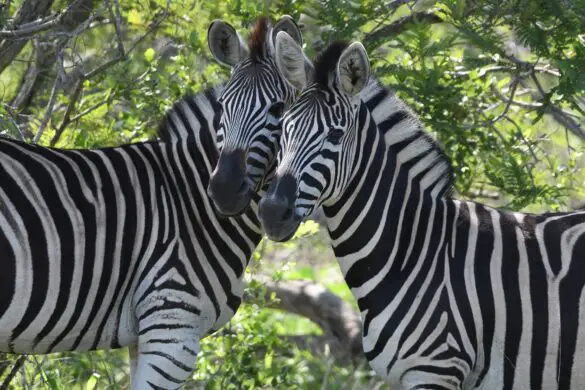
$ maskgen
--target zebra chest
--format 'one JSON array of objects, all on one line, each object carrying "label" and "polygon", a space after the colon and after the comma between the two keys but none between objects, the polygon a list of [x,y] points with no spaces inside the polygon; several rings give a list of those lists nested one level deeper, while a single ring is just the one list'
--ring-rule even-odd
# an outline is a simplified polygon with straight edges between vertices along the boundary
[{"label": "zebra chest", "polygon": [[404,299],[393,301],[385,305],[383,311],[363,311],[364,327],[364,349],[368,360],[372,368],[389,383],[392,389],[432,388],[453,389],[462,389],[461,380],[469,375],[471,368],[454,316],[449,306],[447,294],[444,289],[440,289],[427,296],[430,300],[407,304]]}]

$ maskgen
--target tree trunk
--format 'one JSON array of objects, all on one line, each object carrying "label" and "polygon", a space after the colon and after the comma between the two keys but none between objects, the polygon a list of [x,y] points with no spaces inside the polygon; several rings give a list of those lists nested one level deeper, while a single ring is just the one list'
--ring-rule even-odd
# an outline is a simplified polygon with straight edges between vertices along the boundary
[{"label": "tree trunk", "polygon": [[[265,288],[265,297],[269,307],[300,315],[319,325],[323,331],[323,336],[316,337],[296,336],[289,337],[289,339],[297,343],[300,347],[323,351],[323,347],[328,344],[334,355],[339,358],[348,358],[352,359],[363,358],[363,351],[361,335],[361,317],[352,306],[320,284],[306,280],[282,280],[277,282],[266,279],[258,279]],[[272,303],[270,298],[273,295],[278,299],[276,303]]]},{"label": "tree trunk", "polygon": [[[20,8],[15,13],[13,25],[16,26],[31,22],[37,19],[47,16],[53,3],[53,0],[24,0],[24,1]],[[25,39],[5,39],[0,42],[0,70],[0,74],[10,64],[23,48],[28,41]]]}]

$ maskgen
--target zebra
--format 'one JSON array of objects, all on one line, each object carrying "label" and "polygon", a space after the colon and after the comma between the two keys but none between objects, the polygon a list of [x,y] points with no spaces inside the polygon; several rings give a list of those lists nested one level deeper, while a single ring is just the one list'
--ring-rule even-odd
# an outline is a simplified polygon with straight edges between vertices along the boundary
[{"label": "zebra", "polygon": [[219,100],[221,111],[217,140],[220,153],[219,162],[211,177],[208,189],[208,193],[218,211],[225,216],[239,215],[247,208],[254,196],[262,193],[274,170],[280,129],[280,118],[284,109],[291,104],[295,96],[295,91],[284,79],[278,70],[274,58],[274,38],[278,32],[287,32],[299,45],[303,45],[301,30],[290,16],[285,15],[272,27],[267,18],[259,18],[251,31],[247,48],[234,28],[224,21],[213,21],[208,30],[208,46],[217,63],[231,68],[231,78],[227,83]]},{"label": "zebra", "polygon": [[224,218],[217,214],[206,193],[208,182],[218,158],[215,136],[218,122],[220,86],[179,100],[166,115],[159,129],[160,140],[92,150],[59,150],[0,137],[0,336],[0,352],[41,354],[64,351],[82,351],[130,346],[133,389],[176,389],[189,377],[195,364],[201,338],[220,328],[233,316],[241,302],[244,270],[263,234],[256,212],[256,204],[238,217]]},{"label": "zebra", "polygon": [[502,210],[454,197],[452,167],[445,154],[412,111],[389,90],[371,77],[367,53],[361,43],[332,42],[313,65],[296,43],[282,32],[276,38],[276,62],[288,81],[303,92],[284,115],[276,173],[259,206],[259,215],[269,239],[285,242],[312,210],[323,204],[327,226],[338,263],[361,311],[363,326],[362,338],[365,355],[372,368],[394,389],[585,389],[585,264],[579,254],[585,253],[585,212],[530,214]]}]

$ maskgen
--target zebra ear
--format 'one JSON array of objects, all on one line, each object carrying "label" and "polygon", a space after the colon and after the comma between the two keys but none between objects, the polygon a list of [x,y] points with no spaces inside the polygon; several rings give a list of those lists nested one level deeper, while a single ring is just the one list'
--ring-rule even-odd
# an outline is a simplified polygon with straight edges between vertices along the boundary
[{"label": "zebra ear", "polygon": [[211,24],[208,30],[208,46],[215,59],[222,65],[230,67],[233,67],[246,57],[247,53],[247,49],[239,34],[236,31],[231,25],[221,20],[214,20]]},{"label": "zebra ear", "polygon": [[368,57],[364,46],[359,42],[354,42],[347,48],[342,53],[338,62],[337,71],[337,77],[340,83],[342,90],[351,95],[355,95],[359,94],[368,81],[370,73],[370,66]]},{"label": "zebra ear", "polygon": [[288,33],[281,31],[276,35],[275,50],[275,55],[277,66],[281,73],[289,84],[300,91],[307,86],[309,80],[312,78],[314,70],[312,63],[306,57],[301,47]]},{"label": "zebra ear", "polygon": [[288,15],[284,15],[276,24],[273,29],[272,34],[272,40],[274,43],[277,35],[281,30],[285,32],[292,37],[295,42],[296,42],[302,47],[303,42],[301,30],[292,17]]}]

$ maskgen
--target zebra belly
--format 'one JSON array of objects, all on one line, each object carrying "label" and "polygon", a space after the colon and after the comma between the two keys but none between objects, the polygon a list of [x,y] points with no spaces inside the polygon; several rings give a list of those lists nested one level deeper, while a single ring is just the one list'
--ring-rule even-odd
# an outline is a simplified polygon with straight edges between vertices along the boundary
[{"label": "zebra belly", "polygon": [[[15,337],[16,328],[0,328],[0,352],[36,354],[41,354],[53,352],[84,351],[98,349],[108,349],[116,347],[121,347],[136,343],[138,339],[133,311],[129,309],[128,302],[125,302],[119,318],[115,307],[104,321],[93,321],[85,316],[87,322],[78,319],[67,318],[57,322],[58,326],[53,327],[48,333],[45,328],[46,322],[40,323],[41,326],[29,326]],[[68,329],[68,319],[78,322],[72,328]],[[6,320],[5,316],[0,318],[1,322]],[[39,322],[34,321],[31,325]],[[99,318],[94,316],[94,320]]]}]

